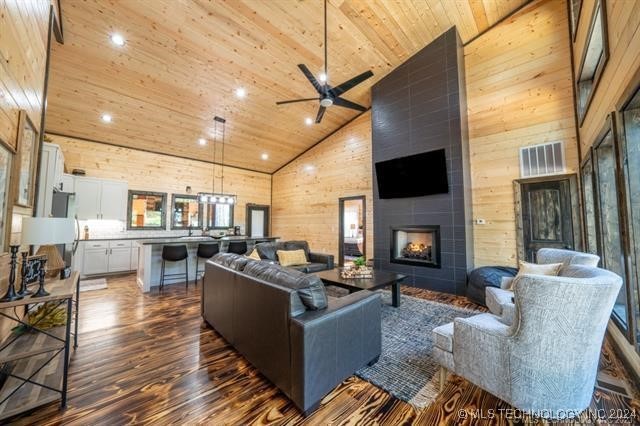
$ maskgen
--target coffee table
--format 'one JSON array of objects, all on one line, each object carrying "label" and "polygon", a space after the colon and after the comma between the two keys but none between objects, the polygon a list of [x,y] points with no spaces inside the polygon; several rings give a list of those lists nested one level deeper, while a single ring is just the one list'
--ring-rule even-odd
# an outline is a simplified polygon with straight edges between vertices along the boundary
[{"label": "coffee table", "polygon": [[407,277],[406,275],[398,274],[394,272],[377,269],[372,270],[373,278],[342,278],[340,274],[340,268],[334,268],[334,269],[317,272],[315,273],[325,284],[332,285],[346,289],[351,293],[362,290],[374,290],[386,287],[391,285],[392,297],[392,306],[396,307],[400,307],[400,281]]}]

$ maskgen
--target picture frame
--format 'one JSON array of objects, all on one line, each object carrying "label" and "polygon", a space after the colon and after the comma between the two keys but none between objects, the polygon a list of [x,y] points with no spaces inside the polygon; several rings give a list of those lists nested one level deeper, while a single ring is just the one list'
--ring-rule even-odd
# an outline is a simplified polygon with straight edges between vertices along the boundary
[{"label": "picture frame", "polygon": [[7,246],[7,240],[10,233],[10,219],[9,221],[11,199],[10,192],[11,171],[12,171],[14,155],[13,151],[3,144],[0,144],[0,252],[4,252]]},{"label": "picture frame", "polygon": [[27,273],[25,277],[25,284],[31,284],[36,282],[39,280],[40,272],[42,269],[47,256],[45,255],[36,255],[34,256],[30,256],[27,260]]},{"label": "picture frame", "polygon": [[17,150],[15,170],[18,178],[18,185],[16,189],[15,204],[20,206],[29,208],[33,206],[35,193],[35,174],[37,166],[37,157],[39,137],[39,133],[32,121],[25,110],[20,110],[17,143]]}]

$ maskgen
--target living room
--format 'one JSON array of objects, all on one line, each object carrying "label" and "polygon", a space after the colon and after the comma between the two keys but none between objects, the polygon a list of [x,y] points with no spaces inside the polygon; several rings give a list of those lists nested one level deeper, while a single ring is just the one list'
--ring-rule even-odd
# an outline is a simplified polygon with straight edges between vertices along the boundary
[{"label": "living room", "polygon": [[3,210],[0,279],[0,421],[18,424],[212,423],[506,424],[524,421],[635,424],[640,406],[640,205],[640,119],[640,2],[628,0],[431,0],[412,2],[342,0],[208,1],[7,0],[0,5],[0,181]]}]

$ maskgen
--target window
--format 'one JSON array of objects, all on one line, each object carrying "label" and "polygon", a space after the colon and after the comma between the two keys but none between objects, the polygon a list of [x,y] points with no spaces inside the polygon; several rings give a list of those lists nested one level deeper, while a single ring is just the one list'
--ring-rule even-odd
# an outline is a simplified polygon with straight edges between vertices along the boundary
[{"label": "window", "polygon": [[197,196],[185,195],[180,195],[174,194],[172,199],[171,229],[202,228],[202,221],[201,206]]},{"label": "window", "polygon": [[166,229],[165,215],[167,193],[160,193],[140,191],[134,191],[130,190],[128,200],[128,220],[127,229]]},{"label": "window", "polygon": [[637,82],[632,91],[626,91],[631,93],[631,98],[622,109],[620,116],[622,132],[621,148],[623,169],[623,181],[626,186],[626,191],[629,243],[630,250],[629,257],[632,261],[631,263],[628,292],[632,301],[633,311],[631,316],[634,321],[632,325],[637,334],[636,341],[640,348],[640,238],[640,89]]},{"label": "window", "polygon": [[606,29],[606,14],[603,0],[598,0],[595,5],[593,15],[589,29],[577,78],[576,87],[576,97],[578,117],[582,126],[583,122],[608,58],[607,36]]},{"label": "window", "polygon": [[572,35],[572,39],[575,40],[575,38],[579,21],[582,4],[582,0],[569,0],[570,12],[570,19]]},{"label": "window", "polygon": [[[599,222],[601,241],[601,255],[603,266],[607,269],[616,273],[622,277],[625,284],[626,282],[625,265],[621,227],[619,195],[617,180],[618,173],[615,138],[610,119],[607,124],[599,137],[594,150],[595,156],[598,208],[597,215]],[[619,293],[618,298],[614,306],[614,317],[624,330],[628,330],[627,305],[628,301],[626,288],[624,284]]]},{"label": "window", "polygon": [[586,248],[587,252],[598,255],[600,251],[598,241],[596,210],[596,202],[594,186],[594,175],[592,155],[590,153],[589,155],[582,165],[581,172],[583,196],[583,200],[585,215],[585,230]]},{"label": "window", "polygon": [[207,227],[210,229],[227,229],[234,226],[234,221],[233,217],[234,213],[234,205],[225,203],[215,203],[211,204],[208,204],[207,211]]}]

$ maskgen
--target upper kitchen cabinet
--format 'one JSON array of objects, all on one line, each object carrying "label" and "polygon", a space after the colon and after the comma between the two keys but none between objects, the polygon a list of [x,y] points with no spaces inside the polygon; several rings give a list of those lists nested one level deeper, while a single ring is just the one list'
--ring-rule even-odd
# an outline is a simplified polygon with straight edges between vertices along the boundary
[{"label": "upper kitchen cabinet", "polygon": [[96,219],[125,221],[126,216],[128,187],[127,182],[83,177],[76,177],[75,182],[76,204],[76,212],[79,220],[83,220]]}]

